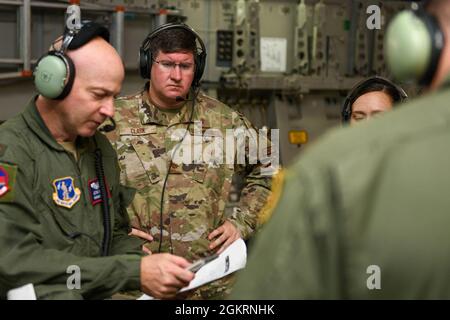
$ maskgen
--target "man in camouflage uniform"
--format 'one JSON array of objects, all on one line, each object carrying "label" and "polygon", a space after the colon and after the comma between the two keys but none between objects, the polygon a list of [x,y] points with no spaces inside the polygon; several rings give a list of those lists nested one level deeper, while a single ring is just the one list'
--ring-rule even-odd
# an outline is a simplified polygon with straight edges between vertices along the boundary
[{"label": "man in camouflage uniform", "polygon": [[[260,162],[248,163],[249,145],[256,142],[268,147],[263,150],[269,158],[270,150],[265,136],[251,136],[247,148],[245,164],[238,164],[236,160],[227,165],[224,160],[226,145],[215,144],[218,134],[225,138],[227,129],[249,129],[253,128],[247,119],[222,103],[196,91],[199,79],[195,77],[199,62],[196,46],[196,35],[187,25],[177,25],[158,32],[151,38],[148,76],[150,80],[143,91],[133,96],[121,98],[116,101],[116,116],[117,130],[108,136],[117,150],[122,171],[122,183],[138,189],[129,211],[133,227],[151,235],[153,239],[146,247],[153,252],[170,252],[184,257],[192,261],[222,251],[239,237],[247,239],[254,233],[260,209],[264,206],[270,190],[271,180],[270,170]],[[196,299],[224,298],[234,278],[229,276],[187,294],[187,298]],[[225,216],[224,211],[234,173],[242,175],[246,181],[239,204],[231,216]],[[170,153],[187,155],[192,145],[192,155],[196,160],[182,162],[171,159]],[[218,150],[223,151],[224,158],[216,155]],[[236,149],[245,145],[241,142]],[[216,146],[215,151],[210,150]]]}]

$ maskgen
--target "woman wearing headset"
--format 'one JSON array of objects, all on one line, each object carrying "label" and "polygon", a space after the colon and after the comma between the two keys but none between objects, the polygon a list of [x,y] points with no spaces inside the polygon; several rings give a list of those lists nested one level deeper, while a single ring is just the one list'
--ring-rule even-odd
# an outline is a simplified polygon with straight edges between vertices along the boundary
[{"label": "woman wearing headset", "polygon": [[407,99],[407,95],[404,90],[389,80],[385,78],[377,76],[373,76],[360,82],[351,90],[344,103],[342,113],[342,119],[344,123],[349,123],[352,125],[363,120],[367,120],[376,115],[391,110],[396,103],[402,102]]}]

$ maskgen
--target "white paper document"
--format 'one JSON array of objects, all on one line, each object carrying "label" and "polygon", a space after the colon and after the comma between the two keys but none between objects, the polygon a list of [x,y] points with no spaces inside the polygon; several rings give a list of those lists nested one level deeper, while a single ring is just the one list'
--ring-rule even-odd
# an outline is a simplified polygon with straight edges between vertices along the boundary
[{"label": "white paper document", "polygon": [[[247,249],[245,243],[242,239],[239,239],[234,242],[215,259],[205,265],[196,272],[195,277],[188,286],[180,290],[180,292],[188,291],[201,286],[205,284],[221,278],[245,267],[247,258]],[[145,294],[137,300],[147,300],[154,298]]]},{"label": "white paper document", "polygon": [[29,284],[25,285],[18,288],[12,289],[7,292],[7,300],[37,300],[33,284]]},{"label": "white paper document", "polygon": [[287,60],[287,39],[283,38],[262,37],[260,43],[261,70],[261,71],[266,72],[286,72]]}]

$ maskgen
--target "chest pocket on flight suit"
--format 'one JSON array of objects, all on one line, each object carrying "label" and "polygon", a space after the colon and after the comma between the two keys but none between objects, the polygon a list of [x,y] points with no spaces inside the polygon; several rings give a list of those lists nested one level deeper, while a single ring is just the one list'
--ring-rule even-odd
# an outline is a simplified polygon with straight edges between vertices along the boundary
[{"label": "chest pocket on flight suit", "polygon": [[[43,234],[45,234],[44,245],[49,245],[61,250],[67,250],[75,254],[82,255],[97,255],[100,250],[99,244],[102,239],[101,234],[103,230],[101,214],[101,208],[102,204],[99,203],[94,206],[90,197],[89,186],[89,180],[97,178],[94,166],[94,153],[89,153],[84,155],[80,161],[85,164],[82,170],[85,175],[84,177],[78,177],[74,174],[58,168],[56,164],[58,160],[40,159],[40,163],[45,163],[46,165],[44,172],[52,172],[52,175],[45,179],[39,179],[38,192],[36,192],[36,210],[41,212]],[[116,155],[112,152],[109,153],[103,152],[103,167],[108,189],[111,231],[114,227],[115,207],[111,196],[115,194],[114,183],[117,174],[111,164],[115,163]],[[59,198],[57,192],[53,183],[57,180],[65,178],[69,177],[73,179],[70,184],[70,187],[79,192],[78,200],[73,203],[71,209],[57,204],[55,198]],[[87,168],[91,168],[93,171],[86,172]],[[97,230],[100,226],[101,231]]]},{"label": "chest pocket on flight suit", "polygon": [[[53,197],[56,192],[52,185],[48,182],[39,185],[39,190],[36,194],[36,209],[40,214],[40,221],[45,237],[43,240],[43,246],[51,246],[60,250],[67,250],[73,253],[79,254],[83,253],[76,247],[74,239],[69,238],[75,233],[80,231],[80,223],[81,219],[80,215],[83,211],[77,207],[82,206],[84,201],[82,193],[81,198],[75,203],[71,209],[61,207],[55,204]],[[75,178],[75,187],[79,188],[79,182]]]}]

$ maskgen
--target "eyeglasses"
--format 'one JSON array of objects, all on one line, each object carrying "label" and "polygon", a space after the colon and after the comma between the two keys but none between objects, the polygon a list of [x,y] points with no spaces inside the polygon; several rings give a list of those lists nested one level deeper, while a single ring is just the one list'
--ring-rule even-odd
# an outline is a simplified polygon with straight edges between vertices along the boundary
[{"label": "eyeglasses", "polygon": [[181,63],[177,63],[170,61],[162,60],[164,61],[162,61],[152,60],[160,66],[163,71],[169,72],[172,70],[176,70],[174,69],[178,66],[182,72],[192,72],[194,69],[194,64],[192,63],[187,63],[185,62]]}]

